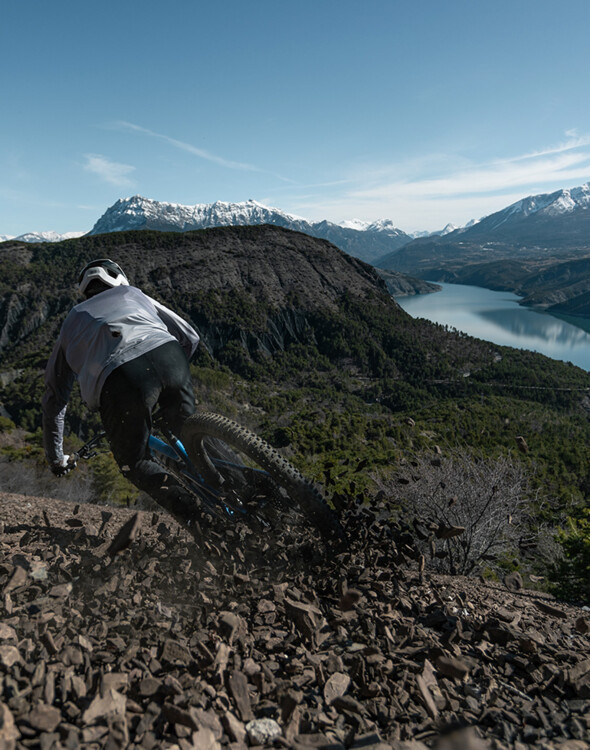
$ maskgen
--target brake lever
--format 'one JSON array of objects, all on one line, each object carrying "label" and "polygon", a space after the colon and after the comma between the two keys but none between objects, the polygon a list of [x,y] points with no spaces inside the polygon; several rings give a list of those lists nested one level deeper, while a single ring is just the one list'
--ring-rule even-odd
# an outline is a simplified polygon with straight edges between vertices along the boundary
[{"label": "brake lever", "polygon": [[98,434],[76,452],[71,455],[75,462],[79,460],[88,460],[98,455],[99,451],[95,450],[94,449],[98,442],[104,438],[105,434],[104,432]]}]

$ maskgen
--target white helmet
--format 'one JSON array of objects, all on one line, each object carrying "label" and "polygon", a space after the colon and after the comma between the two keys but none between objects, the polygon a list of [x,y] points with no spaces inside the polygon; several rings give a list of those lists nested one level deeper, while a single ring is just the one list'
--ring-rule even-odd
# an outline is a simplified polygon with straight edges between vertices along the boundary
[{"label": "white helmet", "polygon": [[97,280],[110,287],[114,287],[122,285],[130,285],[127,277],[118,264],[108,259],[97,259],[87,264],[80,273],[78,279],[78,286],[80,291],[83,295],[91,282]]}]

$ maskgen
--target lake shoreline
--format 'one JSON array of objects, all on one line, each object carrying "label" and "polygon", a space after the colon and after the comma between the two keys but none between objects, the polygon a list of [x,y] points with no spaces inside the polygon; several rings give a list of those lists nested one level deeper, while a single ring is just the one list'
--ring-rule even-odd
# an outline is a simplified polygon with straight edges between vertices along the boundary
[{"label": "lake shoreline", "polygon": [[424,318],[438,324],[447,325],[474,337],[499,345],[535,351],[557,360],[569,362],[585,370],[590,370],[590,318],[554,312],[544,307],[521,303],[523,298],[511,289],[493,289],[472,285],[463,285],[444,282],[432,282],[441,287],[440,292],[394,298],[403,310],[413,317]]},{"label": "lake shoreline", "polygon": [[[424,280],[428,283],[438,286],[445,284],[450,284],[454,286],[464,286],[475,287],[494,292],[506,292],[517,295],[521,300],[517,303],[525,308],[542,312],[546,312],[557,317],[565,317],[590,321],[590,312],[572,312],[568,307],[568,303],[573,300],[569,298],[555,302],[548,301],[544,303],[536,302],[532,299],[527,298],[527,293],[522,291],[521,287],[516,284],[496,284],[489,286],[482,285],[472,282],[469,284],[461,284],[460,282],[437,280]],[[440,291],[433,289],[431,292]]]},{"label": "lake shoreline", "polygon": [[[554,305],[548,304],[536,304],[532,301],[528,301],[519,291],[517,287],[511,285],[483,286],[476,284],[465,285],[451,282],[424,280],[428,283],[440,287],[437,289],[432,289],[428,292],[417,291],[412,294],[434,293],[442,291],[442,284],[450,284],[454,286],[469,286],[495,292],[505,292],[513,294],[521,298],[517,303],[524,308],[539,312],[547,313],[555,317],[571,322],[570,319],[574,321],[578,319],[590,322],[590,313],[582,313],[575,315],[557,310],[553,310]],[[395,298],[409,296],[409,294],[399,294],[391,295]],[[573,321],[571,325],[577,325]]]}]

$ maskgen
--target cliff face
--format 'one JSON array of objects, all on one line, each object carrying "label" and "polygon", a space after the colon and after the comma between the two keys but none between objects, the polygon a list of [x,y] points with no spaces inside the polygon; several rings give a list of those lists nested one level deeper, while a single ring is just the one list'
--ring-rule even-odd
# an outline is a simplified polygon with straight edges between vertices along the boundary
[{"label": "cliff face", "polygon": [[384,280],[388,290],[393,297],[408,296],[435,292],[440,291],[442,287],[436,284],[403,274],[398,272],[381,269],[377,269],[379,276]]},{"label": "cliff face", "polygon": [[147,232],[128,232],[75,239],[55,245],[22,246],[8,243],[0,248],[0,351],[7,357],[43,349],[52,342],[67,311],[80,300],[74,288],[77,272],[89,259],[109,256],[124,268],[132,283],[189,318],[198,328],[206,345],[214,352],[236,339],[248,350],[275,351],[294,341],[304,341],[309,334],[308,318],[321,311],[335,313],[343,296],[375,299],[393,309],[397,308],[383,282],[372,267],[344,253],[326,241],[274,226],[219,228],[179,234]]},{"label": "cliff face", "polygon": [[[121,249],[134,280],[139,286],[151,285],[162,291],[170,289],[182,294],[210,292],[242,292],[276,310],[291,306],[295,298],[300,308],[308,311],[333,307],[344,292],[357,296],[386,291],[372,267],[342,252],[329,242],[273,226],[213,229],[175,236],[173,265],[170,264],[170,254],[157,247],[146,253],[139,236],[136,245],[124,244]],[[159,238],[165,242],[166,236]]]}]

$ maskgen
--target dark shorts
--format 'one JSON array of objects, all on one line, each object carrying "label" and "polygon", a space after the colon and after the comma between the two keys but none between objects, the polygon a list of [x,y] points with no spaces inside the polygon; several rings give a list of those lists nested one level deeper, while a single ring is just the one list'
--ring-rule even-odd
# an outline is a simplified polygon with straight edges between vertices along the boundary
[{"label": "dark shorts", "polygon": [[123,474],[139,488],[147,492],[160,502],[161,488],[170,486],[170,479],[162,468],[150,459],[148,441],[152,428],[152,413],[157,404],[165,424],[175,435],[179,435],[183,423],[195,410],[195,401],[187,358],[177,341],[171,341],[116,368],[106,379],[100,398],[100,414],[113,454]]}]

